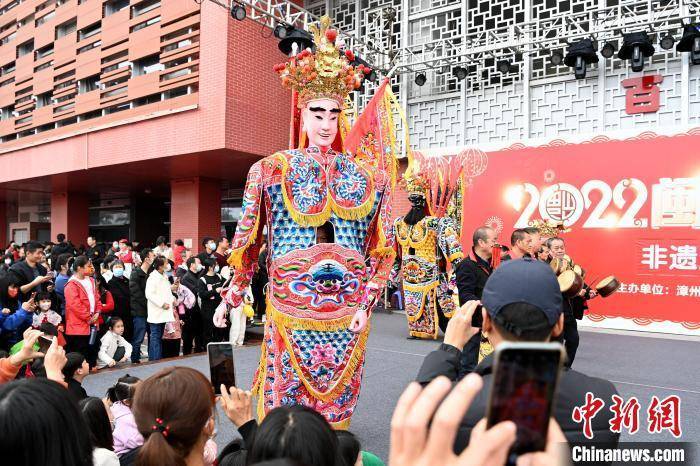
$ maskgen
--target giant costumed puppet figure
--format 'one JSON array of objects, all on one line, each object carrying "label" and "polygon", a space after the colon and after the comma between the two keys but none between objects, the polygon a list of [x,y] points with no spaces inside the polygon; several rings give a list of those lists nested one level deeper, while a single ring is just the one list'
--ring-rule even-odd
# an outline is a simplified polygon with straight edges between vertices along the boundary
[{"label": "giant costumed puppet figure", "polygon": [[255,269],[264,225],[267,229],[269,281],[262,352],[252,391],[258,398],[257,412],[260,420],[273,408],[284,405],[305,405],[321,413],[334,428],[347,428],[359,396],[371,310],[390,273],[394,257],[389,198],[395,173],[364,163],[361,157],[342,152],[342,134],[339,130],[345,99],[359,85],[365,71],[362,66],[354,67],[352,52],[343,53],[335,43],[336,31],[329,29],[330,20],[325,16],[320,23],[309,28],[314,37],[315,51],[305,50],[275,68],[285,86],[292,89],[299,109],[304,136],[299,149],[280,151],[255,163],[248,173],[241,215],[233,242],[233,249],[229,262],[234,271],[222,294],[229,310],[238,310]]},{"label": "giant costumed puppet figure", "polygon": [[[404,178],[408,199],[412,206],[410,211],[403,217],[398,218],[394,224],[397,253],[394,273],[401,276],[404,295],[404,305],[408,321],[409,339],[422,338],[437,338],[439,327],[444,331],[448,320],[456,309],[451,286],[447,277],[446,262],[450,262],[453,268],[462,260],[463,255],[458,234],[452,219],[444,214],[455,187],[450,187],[450,182],[456,186],[461,170],[458,159],[447,165],[425,159],[418,153],[414,153]],[[431,174],[436,179],[431,183],[440,188],[432,191],[428,179]],[[418,169],[421,159],[426,170],[421,177]],[[440,216],[428,215],[428,211],[436,213]],[[427,197],[434,202],[427,206]]]}]

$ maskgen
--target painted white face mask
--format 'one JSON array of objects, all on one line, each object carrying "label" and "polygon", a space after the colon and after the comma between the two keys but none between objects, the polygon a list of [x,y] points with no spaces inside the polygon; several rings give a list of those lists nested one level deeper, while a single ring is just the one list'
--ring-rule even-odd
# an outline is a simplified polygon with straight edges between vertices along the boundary
[{"label": "painted white face mask", "polygon": [[4,260],[4,262],[6,265],[10,265],[12,261],[10,260],[12,259],[8,258]]}]

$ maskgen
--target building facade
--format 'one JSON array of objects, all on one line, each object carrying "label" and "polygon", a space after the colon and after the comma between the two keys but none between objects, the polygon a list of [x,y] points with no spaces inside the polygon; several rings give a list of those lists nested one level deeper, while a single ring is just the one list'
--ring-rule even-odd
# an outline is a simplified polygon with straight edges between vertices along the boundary
[{"label": "building facade", "polygon": [[[413,71],[393,77],[392,83],[406,108],[412,147],[422,150],[474,146],[487,150],[499,149],[520,141],[566,139],[605,134],[638,134],[647,130],[662,133],[700,126],[700,66],[692,66],[687,53],[661,49],[659,42],[662,35],[650,33],[656,52],[647,62],[643,72],[633,72],[628,62],[614,57],[589,66],[586,79],[576,80],[572,68],[552,65],[550,53],[557,50],[566,53],[566,44],[552,45],[551,37],[594,29],[603,20],[619,29],[596,35],[600,49],[609,38],[620,49],[623,31],[649,30],[645,23],[653,20],[657,24],[675,24],[672,31],[677,44],[681,36],[680,17],[700,22],[700,3],[692,0],[331,0],[322,1],[306,0],[306,8],[317,15],[328,13],[342,29],[352,33],[386,53],[370,54],[370,62],[389,68],[392,55],[408,52],[397,61],[416,63],[439,58],[452,59],[451,66],[414,66]],[[657,112],[628,114],[626,110],[628,90],[624,80],[659,75],[660,106]],[[535,50],[498,48],[498,44],[525,43],[529,41],[547,44]],[[455,64],[463,65],[469,74],[461,82],[453,75]],[[471,49],[489,49],[490,53],[470,55],[466,58],[455,58]],[[509,60],[510,72],[502,73],[497,69],[499,60]],[[425,85],[419,86],[413,81],[418,72],[426,75]],[[371,94],[371,85],[359,102],[361,106]]]},{"label": "building facade", "polygon": [[48,240],[63,232],[78,246],[91,234],[106,242],[121,238],[152,242],[157,235],[183,239],[197,248],[203,236],[233,232],[247,170],[254,161],[287,146],[290,96],[280,85],[271,67],[284,58],[277,48],[277,40],[262,33],[256,23],[234,21],[226,10],[210,2],[199,3],[189,0],[11,0],[0,3],[0,220],[7,228],[0,232],[0,243],[33,239]]}]

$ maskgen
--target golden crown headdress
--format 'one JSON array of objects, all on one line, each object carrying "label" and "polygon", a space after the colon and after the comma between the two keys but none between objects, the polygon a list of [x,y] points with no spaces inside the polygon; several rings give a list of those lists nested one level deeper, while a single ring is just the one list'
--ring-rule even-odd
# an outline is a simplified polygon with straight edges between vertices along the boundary
[{"label": "golden crown headdress", "polygon": [[313,36],[316,49],[314,53],[309,49],[302,50],[286,62],[277,65],[273,68],[280,76],[284,86],[298,92],[298,107],[303,108],[309,101],[327,98],[337,101],[340,107],[344,106],[345,98],[354,90],[360,87],[363,76],[371,71],[367,66],[361,64],[355,67],[350,63],[355,61],[355,56],[351,50],[345,50],[344,54],[336,44],[337,31],[330,28],[331,19],[327,16],[322,16],[319,25],[311,25],[309,29]]},{"label": "golden crown headdress", "polygon": [[425,195],[426,191],[429,187],[428,182],[424,178],[417,176],[413,166],[409,165],[409,166],[404,173],[401,180],[399,184],[409,195],[414,194],[418,194]]},{"label": "golden crown headdress", "polygon": [[565,227],[563,223],[554,221],[550,219],[546,220],[542,219],[539,219],[528,222],[531,227],[537,228],[541,236],[548,237],[556,237],[563,233],[571,232],[571,229]]}]

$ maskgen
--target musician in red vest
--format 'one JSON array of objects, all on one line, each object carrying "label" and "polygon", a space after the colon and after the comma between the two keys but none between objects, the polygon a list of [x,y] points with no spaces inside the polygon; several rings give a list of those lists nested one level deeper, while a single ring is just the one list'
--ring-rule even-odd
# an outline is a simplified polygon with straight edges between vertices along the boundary
[{"label": "musician in red vest", "polygon": [[[473,300],[481,300],[483,290],[490,275],[500,263],[501,257],[501,249],[497,242],[497,234],[494,229],[485,226],[476,229],[473,234],[473,245],[468,256],[460,262],[456,269],[456,281],[460,305]],[[478,363],[479,348],[481,339],[480,331],[469,340],[462,351],[460,373],[462,375],[472,372]],[[481,315],[476,318],[480,321]]]}]

